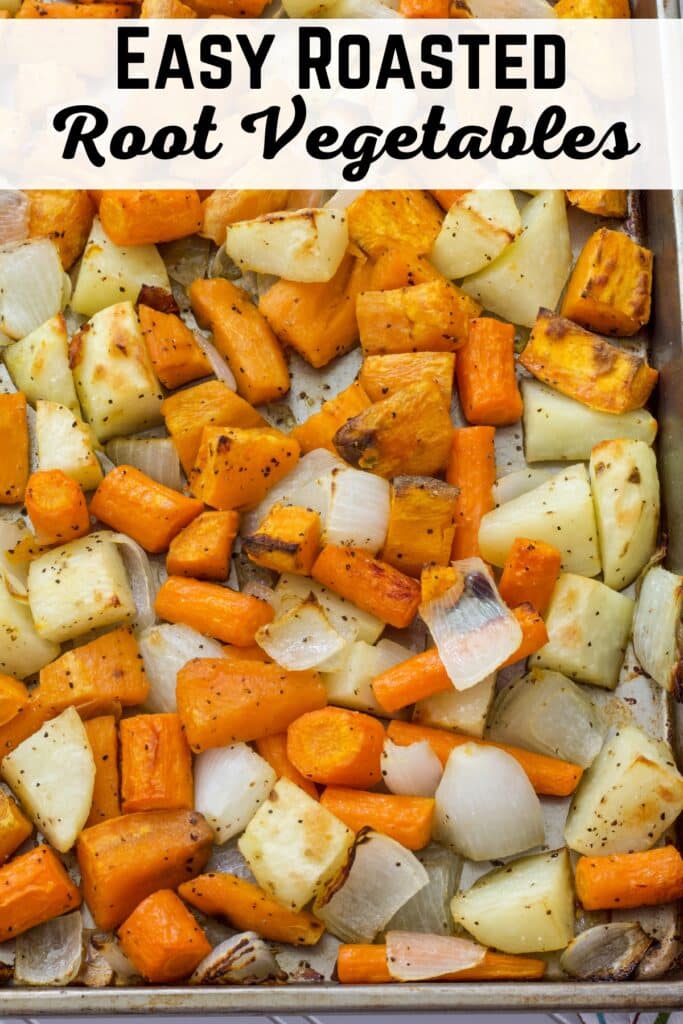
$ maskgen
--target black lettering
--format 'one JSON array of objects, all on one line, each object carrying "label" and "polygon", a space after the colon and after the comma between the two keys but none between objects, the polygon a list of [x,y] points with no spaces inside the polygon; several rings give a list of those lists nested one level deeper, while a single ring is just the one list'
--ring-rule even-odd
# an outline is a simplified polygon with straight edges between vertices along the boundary
[{"label": "black lettering", "polygon": [[356,34],[344,34],[339,41],[339,71],[338,75],[340,87],[348,89],[361,89],[366,87],[370,80],[370,45],[367,37]]},{"label": "black lettering", "polygon": [[399,35],[390,35],[387,39],[377,77],[376,89],[385,89],[390,81],[399,80],[405,89],[415,89],[415,84],[408,55],[403,37]]},{"label": "black lettering", "polygon": [[617,160],[633,154],[641,148],[640,142],[631,145],[628,138],[626,122],[615,122],[615,123],[610,127],[601,140],[600,144],[601,148],[605,146],[610,137],[614,136],[612,149],[603,149],[603,155],[606,159],[613,160]]},{"label": "black lettering", "polygon": [[143,129],[136,125],[125,125],[115,131],[112,135],[110,145],[110,152],[113,157],[120,160],[128,160],[150,152],[152,148],[145,145],[146,141]]},{"label": "black lettering", "polygon": [[[327,28],[299,28],[299,89],[311,89],[311,77],[314,72],[316,79],[316,87],[327,90],[331,88],[328,71],[331,60],[331,34]],[[316,44],[314,53],[314,42]]]},{"label": "black lettering", "polygon": [[332,149],[330,147],[336,146],[339,140],[339,132],[333,126],[327,125],[321,125],[312,130],[306,140],[306,150],[309,155],[316,159],[320,160],[331,159],[338,155],[342,151],[339,147]]},{"label": "black lettering", "polygon": [[149,27],[118,27],[117,32],[117,89],[149,89],[149,80],[145,78],[130,78],[129,68],[130,64],[142,64],[145,60],[144,54],[140,52],[130,52],[129,41],[134,38],[149,38]]},{"label": "black lettering", "polygon": [[261,111],[247,115],[241,120],[241,127],[246,133],[255,134],[257,130],[257,122],[262,119],[265,121],[262,157],[267,160],[273,159],[284,147],[298,135],[306,121],[307,109],[303,97],[298,94],[291,98],[294,109],[294,115],[290,125],[278,135],[278,127],[281,108],[277,106],[272,106]]},{"label": "black lettering", "polygon": [[274,34],[270,34],[263,36],[255,50],[250,39],[246,34],[240,33],[237,37],[237,41],[248,64],[250,75],[249,88],[259,90],[262,86],[262,73],[264,64],[274,41]]},{"label": "black lettering", "polygon": [[223,148],[223,143],[219,142],[217,146],[211,150],[207,149],[209,135],[218,129],[214,119],[216,108],[210,105],[203,106],[199,117],[197,121],[193,126],[194,137],[193,144],[193,152],[200,159],[207,160],[212,158],[218,154]]},{"label": "black lettering", "polygon": [[[534,61],[534,89],[560,89],[566,82],[566,50],[565,41],[562,36],[548,35],[539,35],[534,37],[533,45]],[[551,72],[548,67],[550,53],[553,65]]]},{"label": "black lettering", "polygon": [[62,154],[63,159],[68,160],[74,159],[78,150],[78,146],[82,145],[86,156],[93,166],[102,167],[106,161],[95,144],[95,140],[101,137],[108,127],[108,118],[104,111],[95,106],[82,105],[65,107],[56,113],[53,119],[53,127],[59,132],[68,131]]},{"label": "black lettering", "polygon": [[157,90],[163,90],[170,81],[177,80],[181,81],[185,89],[193,89],[194,85],[190,67],[185,50],[182,35],[175,33],[170,33],[165,42],[154,87]]},{"label": "black lettering", "polygon": [[480,88],[480,51],[482,47],[490,45],[490,37],[487,35],[458,35],[458,45],[466,48],[467,54],[467,74],[468,78],[467,85],[468,89],[472,90],[476,90]]},{"label": "black lettering", "polygon": [[440,50],[444,53],[453,53],[452,39],[446,35],[431,34],[422,38],[421,47],[421,60],[424,65],[437,69],[439,73],[435,74],[431,71],[422,71],[421,76],[421,83],[428,88],[449,88],[453,82],[453,70],[452,61],[435,51]]},{"label": "black lettering", "polygon": [[230,59],[222,55],[231,52],[231,37],[215,34],[211,34],[202,37],[200,43],[200,59],[202,64],[217,69],[218,73],[202,70],[200,74],[200,81],[202,86],[208,89],[226,89],[232,82],[232,68]]},{"label": "black lettering", "polygon": [[495,41],[495,83],[497,89],[524,89],[527,81],[523,78],[511,78],[508,72],[513,69],[523,68],[523,60],[521,55],[515,55],[509,52],[509,47],[526,44],[526,36],[519,34],[514,35],[497,35]]}]

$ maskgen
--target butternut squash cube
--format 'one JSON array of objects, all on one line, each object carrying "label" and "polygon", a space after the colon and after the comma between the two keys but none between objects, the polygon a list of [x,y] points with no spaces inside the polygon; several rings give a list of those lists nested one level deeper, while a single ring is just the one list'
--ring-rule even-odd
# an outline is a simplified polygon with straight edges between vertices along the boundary
[{"label": "butternut squash cube", "polygon": [[567,190],[566,195],[570,204],[581,210],[594,215],[605,217],[622,218],[626,216],[627,210],[627,190]]},{"label": "butternut squash cube", "polygon": [[331,399],[323,403],[321,409],[292,431],[292,436],[299,442],[303,454],[317,449],[324,448],[336,454],[333,439],[338,429],[348,420],[370,406],[371,402],[361,384],[356,381],[347,388]]},{"label": "butternut squash cube", "polygon": [[436,383],[449,407],[451,403],[456,359],[455,352],[420,352],[367,356],[362,365],[358,381],[371,401],[376,402],[394,394],[399,390],[418,380],[431,380]]},{"label": "butternut squash cube", "polygon": [[297,463],[300,450],[296,440],[272,428],[243,429],[239,428],[205,427],[195,464],[190,475],[192,492],[212,508],[242,510],[256,505]]},{"label": "butternut squash cube", "polygon": [[359,296],[356,308],[362,348],[365,354],[401,353],[422,351],[449,352],[456,350],[467,340],[469,319],[481,313],[481,305],[442,278],[431,281],[398,289],[366,292]]},{"label": "butternut squash cube", "polygon": [[455,532],[455,505],[458,489],[434,477],[400,476],[393,480],[389,525],[382,559],[408,575],[419,576],[423,567],[431,562],[443,566],[448,564]]},{"label": "butternut squash cube", "polygon": [[321,527],[320,516],[316,511],[300,507],[275,504],[255,533],[243,539],[243,547],[251,561],[280,573],[289,572],[301,575],[309,575],[320,547]]},{"label": "butternut squash cube", "polygon": [[429,254],[441,228],[444,213],[428,192],[417,190],[375,190],[363,192],[347,209],[347,213],[350,238],[371,257],[377,257],[384,249],[393,247],[398,243],[407,244],[419,254]]},{"label": "butternut squash cube", "polygon": [[233,545],[239,529],[239,514],[232,511],[206,511],[196,518],[171,541],[167,558],[167,570],[170,575],[186,576],[197,579],[224,580],[228,578]]}]

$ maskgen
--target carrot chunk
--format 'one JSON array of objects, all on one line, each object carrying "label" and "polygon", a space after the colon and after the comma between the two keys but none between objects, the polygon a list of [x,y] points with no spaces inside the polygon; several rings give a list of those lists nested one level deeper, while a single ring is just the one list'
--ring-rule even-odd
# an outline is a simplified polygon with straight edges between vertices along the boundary
[{"label": "carrot chunk", "polygon": [[511,608],[526,603],[530,604],[542,615],[547,609],[561,566],[561,553],[557,548],[542,541],[530,540],[526,538],[516,538],[508,554],[498,588],[502,598]]},{"label": "carrot chunk", "polygon": [[278,778],[286,778],[297,785],[313,798],[318,799],[319,793],[315,784],[303,777],[288,758],[287,753],[287,736],[286,731],[257,739],[254,744],[257,753],[269,763],[276,773]]},{"label": "carrot chunk", "polygon": [[56,18],[89,19],[95,18],[118,19],[131,18],[134,8],[132,4],[109,2],[85,3],[72,3],[65,0],[51,0],[51,2],[40,2],[40,0],[22,0],[22,4],[16,14],[16,18]]},{"label": "carrot chunk", "polygon": [[4,757],[35,732],[47,721],[55,716],[56,712],[49,707],[44,705],[40,698],[39,690],[32,693],[27,704],[18,710],[17,714],[0,727],[0,757]]},{"label": "carrot chunk", "polygon": [[142,901],[120,927],[117,932],[123,952],[128,956],[143,978],[149,982],[164,983],[178,981],[190,975],[198,965],[211,951],[211,945],[202,929],[177,895],[169,889],[162,889],[152,894]]},{"label": "carrot chunk", "polygon": [[642,852],[618,854],[595,857],[581,856],[577,862],[575,876],[577,896],[585,909],[590,910],[627,909],[673,902],[683,897],[683,858],[675,847],[668,845],[663,847]]},{"label": "carrot chunk", "polygon": [[239,528],[239,514],[233,511],[208,511],[201,514],[172,539],[166,561],[167,570],[170,575],[182,576],[208,580],[226,580],[229,574],[232,550]]},{"label": "carrot chunk", "polygon": [[0,869],[0,941],[4,942],[36,926],[77,908],[81,902],[81,894],[69,877],[57,855],[47,845],[41,845],[14,859]]},{"label": "carrot chunk", "polygon": [[28,481],[25,494],[26,509],[31,520],[38,543],[48,545],[62,543],[85,535],[90,530],[90,520],[85,496],[81,487],[75,480],[60,469],[38,471],[32,474]]},{"label": "carrot chunk", "polygon": [[253,645],[257,630],[271,621],[273,617],[273,610],[265,601],[214,583],[171,576],[164,583],[158,592],[155,603],[155,610],[160,617],[170,622],[184,624],[226,643],[241,647]]},{"label": "carrot chunk", "polygon": [[91,809],[86,825],[95,825],[102,821],[119,816],[120,812],[120,795],[118,757],[118,741],[116,719],[110,715],[90,719],[84,725],[92,751],[95,764],[95,779]]},{"label": "carrot chunk", "polygon": [[160,381],[166,388],[173,389],[202,377],[209,376],[212,371],[211,365],[198,343],[193,333],[176,314],[159,311],[141,303],[138,307],[138,317],[145,342],[155,371]]},{"label": "carrot chunk", "polygon": [[198,231],[201,225],[201,205],[197,190],[165,190],[104,190],[100,199],[99,213],[104,231],[116,245],[122,246],[160,243],[188,236]]},{"label": "carrot chunk", "polygon": [[458,488],[460,493],[456,501],[456,528],[451,558],[458,560],[479,555],[478,535],[480,523],[484,514],[492,509],[494,505],[492,490],[496,475],[494,440],[495,430],[490,426],[476,426],[453,430],[450,455],[446,472],[446,481]]},{"label": "carrot chunk", "polygon": [[430,648],[403,661],[382,673],[372,681],[372,688],[379,703],[386,712],[391,713],[434,694],[452,689],[453,685],[435,648]]},{"label": "carrot chunk", "polygon": [[434,18],[443,19],[449,17],[449,0],[400,0],[399,8],[399,12],[403,17],[412,18]]},{"label": "carrot chunk", "polygon": [[0,504],[14,504],[23,500],[24,495],[29,476],[29,439],[26,409],[27,405],[25,396],[20,392],[8,394],[0,394]]},{"label": "carrot chunk", "polygon": [[470,320],[468,337],[458,356],[456,371],[459,399],[465,417],[470,424],[500,426],[515,423],[522,415],[523,404],[515,373],[514,347],[515,331],[514,326],[492,318],[481,317]]},{"label": "carrot chunk", "polygon": [[3,792],[0,796],[0,863],[7,861],[17,849],[33,832],[33,825],[24,815],[14,800]]},{"label": "carrot chunk", "polygon": [[193,805],[193,784],[191,754],[178,715],[174,713],[143,714],[123,719],[120,724],[121,758],[121,785],[122,807],[124,813],[157,810],[191,809]]},{"label": "carrot chunk", "polygon": [[420,588],[417,582],[393,567],[373,557],[365,550],[332,545],[326,545],[311,568],[313,578],[364,610],[397,628],[403,628],[409,625],[415,617],[420,600]]},{"label": "carrot chunk", "polygon": [[431,798],[359,791],[336,786],[327,786],[320,799],[320,803],[356,833],[367,826],[392,838],[410,850],[419,850],[425,847],[431,840],[435,801]]},{"label": "carrot chunk", "polygon": [[[539,959],[494,952],[487,950],[483,961],[474,967],[438,977],[439,981],[534,980],[543,977],[546,967],[545,961]],[[379,984],[398,981],[390,974],[387,964],[385,945],[343,944],[339,947],[337,965],[337,974],[339,982],[347,984]]]},{"label": "carrot chunk", "polygon": [[385,736],[382,724],[376,719],[362,713],[331,706],[301,715],[289,727],[287,733],[287,753],[290,760],[305,777],[321,784],[344,786],[362,789],[375,785],[381,779],[380,760]]}]

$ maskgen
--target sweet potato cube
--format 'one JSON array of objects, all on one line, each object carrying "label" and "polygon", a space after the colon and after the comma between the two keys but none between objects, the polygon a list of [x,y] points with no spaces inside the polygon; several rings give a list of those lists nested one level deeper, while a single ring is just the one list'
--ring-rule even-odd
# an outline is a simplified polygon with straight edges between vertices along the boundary
[{"label": "sweet potato cube", "polygon": [[557,17],[564,18],[603,18],[626,19],[631,18],[631,12],[629,0],[559,0],[554,7],[554,11]]},{"label": "sweet potato cube", "polygon": [[612,344],[566,319],[547,310],[540,310],[528,343],[520,357],[521,364],[538,379],[590,407],[607,413],[621,413],[641,408],[647,401],[658,377],[657,371],[649,366],[645,358]]},{"label": "sweet potato cube", "polygon": [[111,714],[90,719],[84,725],[95,763],[95,779],[92,804],[86,827],[103,821],[120,815],[120,793],[118,755],[118,739],[116,718]]},{"label": "sweet potato cube", "polygon": [[29,238],[47,237],[53,241],[58,250],[64,270],[69,270],[84,250],[91,228],[95,209],[86,190],[78,189],[72,190],[27,190],[26,194],[30,199],[29,218]]},{"label": "sweet potato cube", "polygon": [[469,320],[479,314],[482,306],[443,278],[399,289],[365,292],[359,296],[356,309],[362,347],[365,354],[377,354],[428,351],[454,351],[467,341]]},{"label": "sweet potato cube", "polygon": [[201,223],[200,199],[196,190],[104,190],[99,205],[99,214],[105,233],[118,246],[154,244],[184,237],[193,234],[199,230]]},{"label": "sweet potato cube", "polygon": [[428,193],[418,190],[380,190],[363,192],[347,209],[348,226],[350,238],[371,257],[376,257],[385,249],[401,244],[406,244],[420,254],[429,253],[440,230],[443,217],[441,208]]},{"label": "sweet potato cube", "polygon": [[140,903],[118,930],[118,935],[123,952],[128,956],[143,978],[149,982],[168,983],[186,978],[211,951],[211,944],[193,916],[176,893],[169,889],[162,889],[152,894]]},{"label": "sweet potato cube", "polygon": [[561,310],[562,315],[588,328],[613,336],[632,336],[650,319],[653,255],[652,251],[636,244],[625,234],[600,227],[589,239],[583,247],[569,281]]},{"label": "sweet potato cube", "polygon": [[398,243],[381,252],[373,262],[369,290],[377,290],[396,289],[436,280],[445,280],[427,257],[406,244]]},{"label": "sweet potato cube", "polygon": [[26,398],[22,392],[7,394],[0,394],[0,505],[20,502],[23,498],[29,475],[29,439],[26,408]]},{"label": "sweet potato cube", "polygon": [[7,861],[15,851],[33,832],[33,825],[24,815],[14,800],[3,792],[0,795],[0,863]]},{"label": "sweet potato cube", "polygon": [[276,504],[271,510],[255,532],[243,540],[243,547],[251,561],[280,573],[286,572],[305,575],[309,575],[320,546],[321,528],[320,516],[317,512],[301,507],[280,505]]},{"label": "sweet potato cube", "polygon": [[122,807],[124,813],[158,810],[191,809],[193,805],[193,784],[191,756],[179,717],[176,713],[140,714],[123,720],[120,724],[121,758],[121,785]]},{"label": "sweet potato cube", "polygon": [[447,352],[420,352],[367,356],[362,365],[358,381],[371,401],[376,402],[394,394],[399,390],[417,381],[433,381],[439,388],[447,405],[451,405],[456,357],[455,353]]},{"label": "sweet potato cube", "polygon": [[7,675],[0,673],[0,727],[8,722],[23,708],[28,705],[30,699],[28,690],[23,683]]},{"label": "sweet potato cube", "polygon": [[393,480],[389,526],[381,559],[411,576],[419,576],[424,566],[431,562],[444,567],[449,562],[455,530],[455,505],[458,492],[456,487],[437,479],[415,476],[399,476]]},{"label": "sweet potato cube", "polygon": [[627,210],[627,190],[567,190],[566,194],[569,204],[579,209],[591,214],[604,217],[622,218],[626,216]]},{"label": "sweet potato cube", "polygon": [[390,479],[400,473],[410,475],[435,475],[443,471],[448,460],[452,427],[449,411],[439,387],[431,381],[412,383],[388,398],[375,403],[341,427],[335,435],[334,443],[340,455],[353,465]]},{"label": "sweet potato cube", "polygon": [[224,580],[228,578],[233,545],[239,529],[239,514],[232,511],[209,511],[203,513],[182,530],[173,540],[170,545],[166,563],[168,574],[208,580]]},{"label": "sweet potato cube", "polygon": [[216,380],[200,384],[171,396],[162,403],[161,410],[167,429],[173,440],[185,473],[189,475],[199,449],[204,426],[228,426],[246,428],[264,425],[263,417],[246,401],[220,381]]},{"label": "sweet potato cube", "polygon": [[360,382],[356,381],[333,398],[325,402],[317,413],[312,414],[306,421],[295,428],[291,434],[299,442],[302,454],[323,447],[336,454],[333,439],[338,429],[351,418],[370,406],[371,402]]},{"label": "sweet potato cube", "polygon": [[173,389],[199,378],[209,376],[212,372],[211,365],[199,345],[193,333],[177,315],[163,312],[142,304],[138,308],[138,316],[142,332],[155,372],[164,386]]},{"label": "sweet potato cube", "polygon": [[299,446],[295,439],[269,427],[251,429],[212,427],[205,427],[195,464],[190,475],[191,486],[194,493],[212,508],[221,509],[243,510],[258,504],[268,491],[294,467],[299,457]]},{"label": "sweet potato cube", "polygon": [[144,898],[162,888],[174,888],[199,874],[208,861],[213,843],[213,833],[201,814],[195,811],[172,810],[144,812],[124,815],[84,829],[77,842],[77,855],[81,871],[83,895],[99,929],[110,930],[119,925]]}]

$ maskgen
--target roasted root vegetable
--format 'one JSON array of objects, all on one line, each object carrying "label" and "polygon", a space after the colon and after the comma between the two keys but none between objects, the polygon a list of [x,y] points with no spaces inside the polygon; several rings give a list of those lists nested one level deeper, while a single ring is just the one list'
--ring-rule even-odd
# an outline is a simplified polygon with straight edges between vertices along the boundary
[{"label": "roasted root vegetable", "polygon": [[180,577],[170,576],[158,591],[155,603],[155,610],[160,617],[170,622],[184,624],[224,642],[241,647],[248,647],[254,643],[257,630],[272,620],[274,612],[267,603],[257,598],[214,583]]},{"label": "roasted root vegetable", "polygon": [[29,438],[26,414],[26,397],[21,391],[11,394],[0,394],[0,437],[2,441],[0,460],[0,504],[10,505],[22,501],[29,475]]},{"label": "roasted root vegetable", "polygon": [[652,251],[636,244],[625,234],[602,227],[591,236],[583,247],[569,281],[561,309],[562,315],[591,330],[614,336],[632,336],[649,320],[651,295],[653,255]]},{"label": "roasted root vegetable", "polygon": [[174,537],[202,512],[202,501],[189,498],[159,483],[132,466],[121,465],[110,471],[99,485],[91,501],[90,509],[93,515],[106,524],[130,536],[148,551],[157,553],[166,550]]},{"label": "roasted root vegetable", "polygon": [[498,257],[514,240],[520,233],[523,225],[511,191],[503,189],[493,190],[467,190],[458,195],[448,207],[448,211],[430,255],[431,260],[440,272],[449,279],[458,279],[481,270]]},{"label": "roasted root vegetable", "polygon": [[0,863],[7,861],[17,849],[33,832],[32,823],[26,818],[12,798],[3,793],[0,799]]},{"label": "roasted root vegetable", "polygon": [[176,713],[162,714],[143,714],[123,719],[120,725],[121,769],[121,796],[123,813],[158,810],[190,809],[194,806],[192,766],[190,751],[182,729],[181,720]]},{"label": "roasted root vegetable", "polygon": [[340,455],[353,465],[389,478],[401,473],[412,475],[435,475],[443,471],[447,462],[452,428],[449,411],[439,388],[430,379],[408,385],[387,398],[375,403],[342,426],[335,435],[334,444]]},{"label": "roasted root vegetable", "polygon": [[173,313],[160,311],[141,303],[138,307],[138,316],[141,330],[155,371],[162,384],[167,388],[176,388],[202,377],[211,376],[211,366],[194,335],[178,316]]},{"label": "roasted root vegetable", "polygon": [[0,637],[3,641],[0,645],[0,671],[22,678],[32,675],[53,659],[59,654],[59,648],[55,643],[40,636],[36,629],[30,610],[24,601],[16,597],[9,589],[4,579],[0,576]]},{"label": "roasted root vegetable", "polygon": [[365,191],[351,203],[347,210],[349,233],[352,240],[371,257],[377,257],[386,249],[401,245],[411,248],[418,254],[429,254],[441,228],[443,213],[428,193],[416,190],[379,190],[375,191]]},{"label": "roasted root vegetable", "polygon": [[299,457],[299,446],[294,438],[270,427],[255,427],[250,429],[206,426],[204,430],[194,466],[189,477],[193,492],[211,508],[241,510],[256,506],[265,496],[295,465]]},{"label": "roasted root vegetable", "polygon": [[0,868],[0,942],[13,939],[27,930],[77,908],[81,901],[81,895],[77,886],[72,882],[57,855],[47,845],[40,845]]},{"label": "roasted root vegetable", "polygon": [[660,564],[650,568],[642,579],[633,621],[633,643],[636,656],[643,670],[663,688],[679,695],[683,682],[683,667],[681,653],[680,623],[683,613],[683,578],[665,569]]},{"label": "roasted root vegetable", "polygon": [[420,599],[420,588],[416,582],[393,567],[373,557],[361,549],[327,545],[316,559],[312,569],[313,578],[342,597],[357,604],[359,608],[398,628],[406,627],[414,619]]},{"label": "roasted root vegetable", "polygon": [[184,905],[179,897],[170,889],[160,889],[144,899],[118,929],[118,935],[122,951],[131,961],[141,976],[148,982],[166,983],[178,981],[189,976],[205,956],[211,952],[211,944],[193,916]]},{"label": "roasted root vegetable", "polygon": [[542,382],[598,411],[617,414],[639,409],[646,403],[657,380],[657,371],[649,366],[645,357],[616,346],[546,309],[539,312],[527,345],[519,358],[522,365]]},{"label": "roasted root vegetable", "polygon": [[426,351],[433,352],[453,352],[467,340],[469,320],[481,311],[480,306],[456,287],[445,280],[438,278],[432,281],[393,290],[365,291],[358,296],[356,310],[361,343],[365,355],[395,354]]},{"label": "roasted root vegetable", "polygon": [[36,539],[39,544],[50,545],[62,543],[81,537],[90,530],[90,519],[84,494],[79,484],[61,469],[39,470],[32,474],[28,481],[25,494],[25,505],[33,527]]},{"label": "roasted root vegetable", "polygon": [[59,313],[26,336],[4,350],[4,361],[18,390],[23,392],[29,402],[34,405],[40,399],[61,403],[77,415],[80,411],[69,363],[67,329],[63,314]]},{"label": "roasted root vegetable", "polygon": [[95,775],[92,802],[86,826],[95,825],[102,821],[119,816],[120,812],[119,751],[117,724],[114,715],[94,717],[83,723],[92,752],[95,765]]},{"label": "roasted root vegetable", "polygon": [[7,675],[0,674],[0,726],[4,725],[13,718],[20,710],[28,705],[30,697],[27,687],[21,682]]},{"label": "roasted root vegetable", "polygon": [[226,580],[229,574],[233,545],[239,529],[239,514],[233,511],[206,511],[194,519],[171,540],[166,561],[167,570],[170,575],[182,576],[210,580]]},{"label": "roasted root vegetable", "polygon": [[356,789],[348,789],[338,786],[328,786],[322,794],[319,802],[357,834],[366,826],[391,837],[409,850],[419,850],[427,846],[431,839],[434,810],[434,799],[417,796],[407,796],[369,792],[360,792]]},{"label": "roasted root vegetable", "polygon": [[201,208],[198,193],[194,190],[145,190],[103,190],[99,205],[99,215],[102,226],[108,237],[118,246],[136,246],[169,241],[195,233],[201,227]]},{"label": "roasted root vegetable", "polygon": [[92,429],[67,407],[61,404],[39,399],[36,404],[36,414],[35,427],[38,452],[38,470],[62,470],[73,479],[87,492],[96,488],[102,479],[103,473],[95,452],[96,440]]},{"label": "roasted root vegetable", "polygon": [[254,747],[257,752],[274,770],[278,778],[287,778],[314,799],[318,799],[318,790],[316,785],[302,775],[289,759],[287,752],[287,736],[286,731],[257,739],[254,743]]},{"label": "roasted root vegetable", "polygon": [[180,886],[178,891],[182,898],[205,914],[226,919],[231,926],[241,931],[254,931],[270,941],[306,946],[316,944],[324,931],[324,925],[311,912],[290,909],[282,903],[274,899],[252,882],[231,874],[212,873],[202,875]]},{"label": "roasted root vegetable", "polygon": [[276,212],[229,225],[226,230],[225,251],[241,269],[270,274],[290,280],[311,283],[329,281],[338,269],[348,245],[348,227],[344,211],[331,208],[311,208]]},{"label": "roasted root vegetable", "polygon": [[94,209],[87,191],[79,189],[69,190],[44,190],[26,190],[29,201],[29,238],[47,237],[52,240],[58,250],[64,270],[69,270],[83,251],[92,225]]},{"label": "roasted root vegetable", "polygon": [[228,362],[237,382],[237,390],[249,403],[258,404],[279,400],[288,392],[290,384],[288,368],[278,340],[262,314],[252,303],[245,292],[224,278],[196,280],[189,288],[189,296],[199,324],[210,328],[215,346]]},{"label": "roasted root vegetable", "polygon": [[[567,198],[570,204],[586,212],[599,216],[621,218],[625,217],[627,212],[627,190],[567,190]],[[627,5],[623,5],[626,14],[620,16],[628,16],[630,12]],[[573,0],[564,0],[565,6]]]},{"label": "roasted root vegetable", "polygon": [[364,359],[359,376],[360,384],[371,401],[376,402],[392,395],[401,389],[418,380],[432,380],[441,390],[446,404],[450,407],[456,361],[456,354],[448,352],[420,352],[378,356],[368,356]]},{"label": "roasted root vegetable", "polygon": [[360,382],[356,381],[335,397],[323,403],[321,409],[292,431],[292,435],[299,444],[303,454],[314,450],[324,448],[336,454],[333,439],[337,431],[350,419],[370,406],[371,401]]},{"label": "roasted root vegetable", "polygon": [[255,564],[280,572],[310,575],[320,547],[321,526],[319,514],[312,510],[300,507],[275,504],[256,531],[243,539],[242,549]]},{"label": "roasted root vegetable", "polygon": [[[398,981],[391,975],[387,962],[386,946],[379,944],[342,944],[339,948],[337,962],[337,977],[341,984],[381,984]],[[494,952],[487,950],[481,964],[452,973],[438,976],[438,981],[538,980],[544,976],[546,965],[543,960]]]},{"label": "roasted root vegetable", "polygon": [[425,565],[432,563],[443,566],[449,562],[456,527],[455,514],[458,491],[454,486],[434,478],[424,477],[399,476],[394,478],[392,485],[391,507],[388,530],[382,553],[382,560],[410,575],[417,576]]},{"label": "roasted root vegetable", "polygon": [[542,614],[546,611],[560,571],[562,555],[560,551],[554,546],[543,541],[536,541],[521,537],[515,539],[508,553],[498,587],[501,596],[511,608],[527,602],[537,611]]},{"label": "roasted root vegetable", "polygon": [[547,644],[549,637],[545,622],[541,616],[530,603],[522,603],[511,610],[522,632],[522,638],[518,648],[501,663],[501,669],[527,658],[541,649]]},{"label": "roasted root vegetable", "polygon": [[229,225],[239,221],[249,220],[285,208],[289,194],[287,190],[224,190],[218,189],[210,193],[202,202],[202,226],[199,233],[210,239],[219,246],[225,241],[226,230]]},{"label": "roasted root vegetable", "polygon": [[99,929],[108,930],[118,926],[143,899],[162,888],[174,888],[200,873],[208,860],[214,835],[201,815],[194,811],[173,810],[145,812],[123,815],[87,828],[79,835],[77,852],[82,878],[83,895]]},{"label": "roasted root vegetable", "polygon": [[432,695],[453,689],[453,685],[435,647],[402,661],[375,677],[372,682],[372,689],[377,700],[384,711],[391,713]]},{"label": "roasted root vegetable", "polygon": [[445,479],[459,491],[455,504],[455,532],[451,556],[456,560],[478,556],[480,552],[478,536],[481,520],[486,513],[493,509],[493,495],[492,490],[496,475],[494,439],[495,435],[494,428],[489,426],[478,426],[457,429],[452,432]]},{"label": "roasted root vegetable", "polygon": [[304,777],[321,784],[352,787],[363,789],[375,785],[381,778],[380,760],[384,741],[384,730],[380,722],[365,714],[335,707],[328,707],[306,713],[294,719],[287,731],[287,753],[290,760]]},{"label": "roasted root vegetable", "polygon": [[220,659],[191,660],[177,675],[177,706],[189,744],[194,752],[241,741],[247,742],[283,732],[295,720],[305,713],[324,706],[326,702],[325,688],[316,672],[288,672],[277,665],[252,660]]},{"label": "roasted root vegetable", "polygon": [[412,721],[422,725],[451,730],[478,738],[483,737],[489,711],[494,697],[496,678],[494,673],[474,686],[464,691],[455,690],[452,686],[417,701],[413,710]]},{"label": "roasted root vegetable", "polygon": [[618,910],[674,902],[683,896],[683,857],[673,845],[642,852],[614,854],[608,856],[580,857],[576,865],[575,878],[577,896],[585,910]]},{"label": "roasted root vegetable", "polygon": [[501,426],[514,423],[522,416],[522,399],[515,375],[514,342],[515,332],[513,326],[491,318],[478,317],[470,321],[467,341],[457,356],[456,369],[459,401],[466,420],[471,424]]}]

